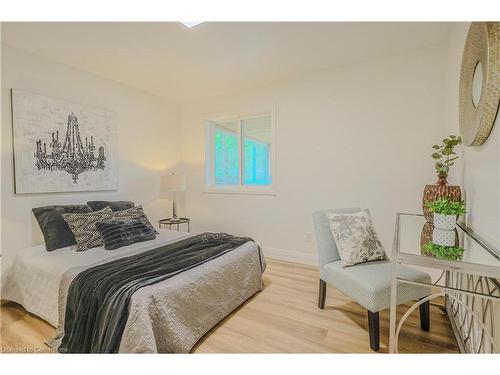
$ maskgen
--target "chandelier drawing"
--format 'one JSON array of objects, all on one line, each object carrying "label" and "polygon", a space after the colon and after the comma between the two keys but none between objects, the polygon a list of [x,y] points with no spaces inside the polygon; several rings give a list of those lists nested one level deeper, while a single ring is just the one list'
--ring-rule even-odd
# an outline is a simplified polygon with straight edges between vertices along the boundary
[{"label": "chandelier drawing", "polygon": [[105,166],[104,162],[106,159],[104,155],[104,146],[99,146],[97,157],[95,155],[95,148],[92,135],[89,142],[87,137],[85,137],[85,147],[82,142],[77,118],[72,112],[68,117],[66,133],[63,145],[59,140],[59,131],[52,132],[52,140],[49,146],[52,149],[50,154],[47,153],[47,145],[40,140],[36,141],[36,151],[34,155],[36,159],[36,167],[40,170],[42,169],[50,171],[55,170],[62,170],[72,175],[73,183],[77,184],[79,174],[88,171],[104,170]]}]

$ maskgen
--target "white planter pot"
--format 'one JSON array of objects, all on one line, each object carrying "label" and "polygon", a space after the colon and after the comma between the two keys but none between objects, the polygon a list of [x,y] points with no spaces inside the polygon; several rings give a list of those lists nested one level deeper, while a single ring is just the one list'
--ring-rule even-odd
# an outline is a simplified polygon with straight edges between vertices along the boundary
[{"label": "white planter pot", "polygon": [[456,237],[455,230],[453,230],[434,228],[432,235],[432,242],[437,245],[450,247],[451,246],[455,246],[456,244]]},{"label": "white planter pot", "polygon": [[435,228],[442,229],[451,230],[455,229],[456,223],[456,215],[444,215],[442,214],[434,213],[434,218],[433,223]]}]

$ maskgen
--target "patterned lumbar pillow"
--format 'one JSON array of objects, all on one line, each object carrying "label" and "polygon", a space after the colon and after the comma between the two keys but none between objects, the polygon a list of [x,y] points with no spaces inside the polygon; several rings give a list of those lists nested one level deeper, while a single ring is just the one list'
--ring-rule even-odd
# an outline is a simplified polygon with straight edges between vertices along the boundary
[{"label": "patterned lumbar pillow", "polygon": [[74,234],[76,241],[76,251],[84,251],[94,247],[101,246],[103,245],[103,240],[102,236],[98,230],[96,224],[103,221],[108,220],[113,218],[113,211],[108,207],[107,207],[99,211],[84,213],[68,213],[62,215],[64,219]]},{"label": "patterned lumbar pillow", "polygon": [[149,221],[141,205],[137,206],[135,206],[127,209],[115,212],[114,211],[114,215],[115,219],[124,219],[128,220],[139,219],[143,220],[155,233],[158,233],[154,228],[152,224]]},{"label": "patterned lumbar pillow", "polygon": [[143,219],[112,219],[114,220],[105,221],[97,223],[96,226],[103,238],[104,244],[106,250],[112,250],[135,243],[155,239],[156,233],[149,223]]},{"label": "patterned lumbar pillow", "polygon": [[344,267],[371,261],[387,259],[385,251],[377,236],[371,216],[368,210],[363,210],[350,214],[341,214],[327,213],[332,234],[338,249],[341,260]]}]

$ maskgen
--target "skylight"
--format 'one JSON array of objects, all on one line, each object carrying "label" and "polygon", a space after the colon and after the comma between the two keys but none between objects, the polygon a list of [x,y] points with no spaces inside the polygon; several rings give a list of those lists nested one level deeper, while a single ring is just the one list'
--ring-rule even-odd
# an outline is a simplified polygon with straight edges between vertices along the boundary
[{"label": "skylight", "polygon": [[190,29],[200,24],[204,23],[203,21],[199,22],[182,22],[181,20],[180,24],[181,23],[185,26]]}]

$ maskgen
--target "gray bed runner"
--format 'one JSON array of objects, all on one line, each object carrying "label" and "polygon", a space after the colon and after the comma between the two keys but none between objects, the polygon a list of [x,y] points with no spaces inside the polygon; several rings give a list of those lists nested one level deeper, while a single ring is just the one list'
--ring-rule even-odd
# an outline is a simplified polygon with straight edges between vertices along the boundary
[{"label": "gray bed runner", "polygon": [[113,353],[118,352],[122,335],[128,318],[128,307],[132,294],[141,288],[160,282],[224,254],[251,240],[250,238],[236,237],[223,233],[204,233],[135,255],[115,260],[84,270],[75,277],[68,290],[65,313],[64,328],[64,336],[58,350],[64,353]]}]

